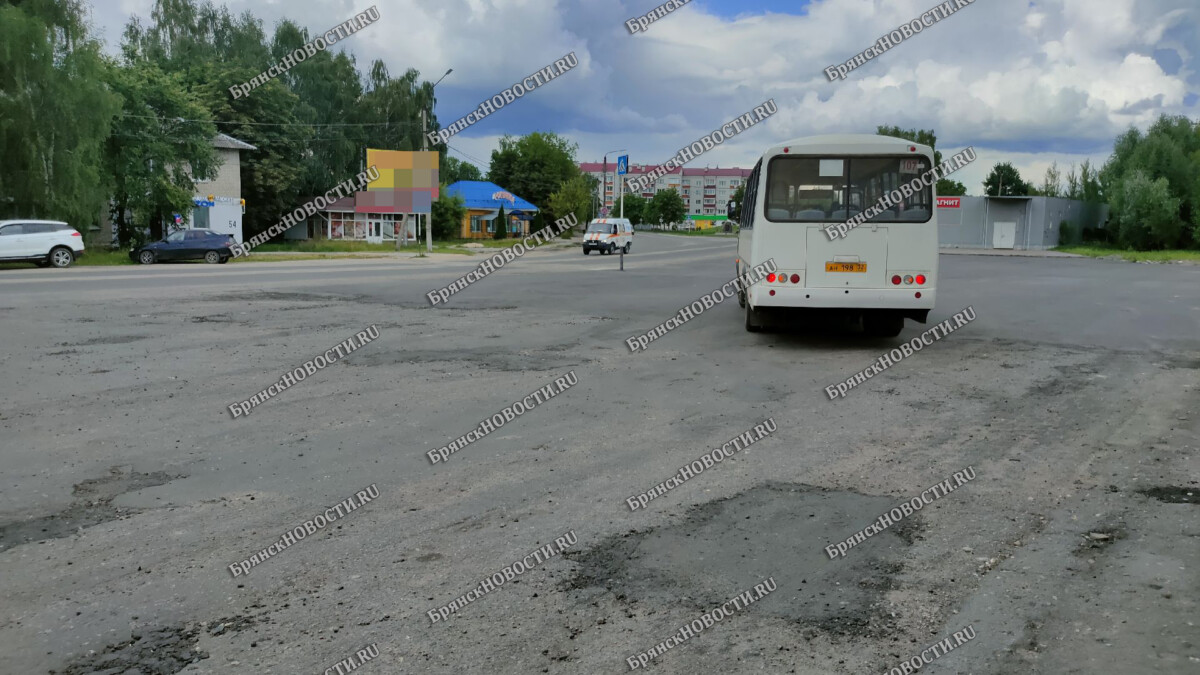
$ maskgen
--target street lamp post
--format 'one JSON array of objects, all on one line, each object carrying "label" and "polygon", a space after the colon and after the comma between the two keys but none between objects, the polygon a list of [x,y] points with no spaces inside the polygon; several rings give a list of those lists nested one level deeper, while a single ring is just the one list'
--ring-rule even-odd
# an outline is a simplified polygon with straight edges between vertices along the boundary
[{"label": "street lamp post", "polygon": [[[421,111],[422,131],[422,147],[423,151],[428,151],[427,121],[426,110],[423,106]],[[427,216],[425,229],[427,252],[432,254],[431,218],[431,214]],[[448,69],[438,81],[431,86],[430,109],[433,103],[433,91],[440,82],[454,70]],[[407,232],[404,233],[406,238]]]}]

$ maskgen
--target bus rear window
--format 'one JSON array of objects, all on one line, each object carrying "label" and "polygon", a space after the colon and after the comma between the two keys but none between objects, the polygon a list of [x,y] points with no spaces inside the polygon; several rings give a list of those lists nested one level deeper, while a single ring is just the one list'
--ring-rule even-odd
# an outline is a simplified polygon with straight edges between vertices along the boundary
[{"label": "bus rear window", "polygon": [[[774,157],[768,165],[765,213],[768,222],[844,222],[878,203],[887,193],[918,178],[929,169],[928,161],[924,156],[868,157]],[[932,189],[925,186],[872,218],[871,222],[928,222],[932,215]]]}]

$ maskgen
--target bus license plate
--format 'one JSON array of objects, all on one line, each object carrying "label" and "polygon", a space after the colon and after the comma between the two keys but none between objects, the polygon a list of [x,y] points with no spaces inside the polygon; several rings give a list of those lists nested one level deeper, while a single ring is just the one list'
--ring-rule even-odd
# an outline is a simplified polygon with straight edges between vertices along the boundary
[{"label": "bus license plate", "polygon": [[833,272],[865,273],[867,270],[867,264],[865,263],[826,262],[825,269],[826,273]]}]

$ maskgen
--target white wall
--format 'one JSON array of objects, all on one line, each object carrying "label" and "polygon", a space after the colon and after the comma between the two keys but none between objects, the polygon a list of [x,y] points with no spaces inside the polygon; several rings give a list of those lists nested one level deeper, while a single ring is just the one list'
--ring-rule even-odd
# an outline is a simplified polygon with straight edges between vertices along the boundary
[{"label": "white wall", "polygon": [[242,229],[242,213],[240,204],[233,204],[218,202],[213,206],[208,208],[210,230],[217,233],[226,234],[232,234],[237,242],[243,242]]}]

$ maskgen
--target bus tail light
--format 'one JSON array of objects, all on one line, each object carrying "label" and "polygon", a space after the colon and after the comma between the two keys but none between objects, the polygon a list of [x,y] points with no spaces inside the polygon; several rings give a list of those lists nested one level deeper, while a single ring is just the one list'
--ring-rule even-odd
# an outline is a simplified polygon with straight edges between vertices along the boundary
[{"label": "bus tail light", "polygon": [[800,278],[798,274],[793,273],[790,279],[793,284],[795,284],[799,283]]},{"label": "bus tail light", "polygon": [[920,274],[915,277],[917,285],[924,285],[926,281],[926,279],[925,275],[920,275]]},{"label": "bus tail light", "polygon": [[769,273],[767,277],[767,279],[768,283],[772,283],[775,282],[776,277],[776,273]]},{"label": "bus tail light", "polygon": [[900,276],[898,275],[894,275],[891,280],[894,285],[898,285],[900,284],[902,280]]},{"label": "bus tail light", "polygon": [[912,276],[910,275],[905,275],[903,280],[906,285],[910,285],[912,284],[914,280]]}]

